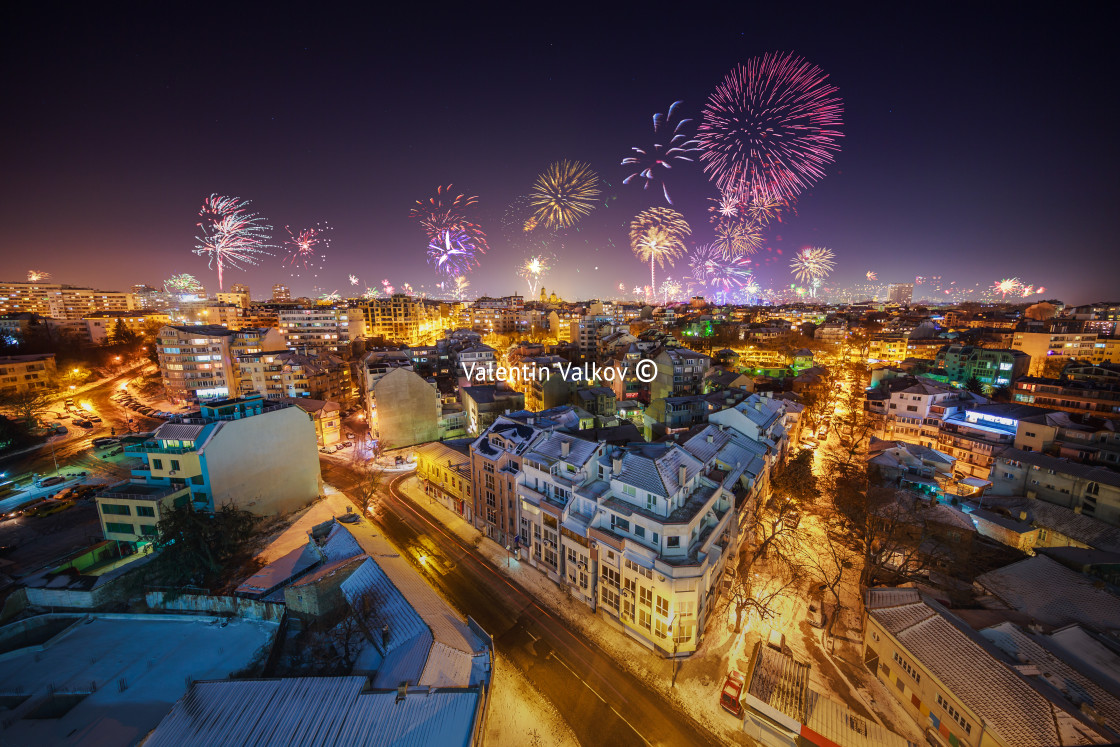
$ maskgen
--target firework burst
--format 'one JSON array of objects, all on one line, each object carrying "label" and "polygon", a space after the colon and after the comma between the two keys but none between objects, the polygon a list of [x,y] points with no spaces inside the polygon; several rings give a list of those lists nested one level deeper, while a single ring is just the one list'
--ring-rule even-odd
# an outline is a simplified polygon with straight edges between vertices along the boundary
[{"label": "firework burst", "polygon": [[878,280],[878,274],[874,271],[867,271],[866,276],[867,280],[874,282]]},{"label": "firework burst", "polygon": [[378,289],[372,288],[367,287],[362,295],[363,299],[370,300],[380,297],[381,293]]},{"label": "firework burst", "polygon": [[518,269],[517,274],[524,279],[528,284],[531,296],[535,295],[541,279],[552,269],[548,258],[543,255],[534,255],[524,260]]},{"label": "firework burst", "polygon": [[549,228],[559,229],[573,225],[580,219],[591,212],[600,193],[598,177],[587,163],[563,160],[549,165],[537,179],[529,195],[530,203],[535,209],[535,220]]},{"label": "firework burst", "polygon": [[199,242],[194,250],[195,254],[208,256],[210,267],[217,269],[220,291],[223,287],[223,275],[226,266],[243,271],[245,265],[257,265],[259,255],[269,255],[272,225],[267,224],[258,214],[247,211],[250,201],[239,198],[212,194],[203,203],[199,213],[200,220],[197,225],[202,234],[195,238]]},{"label": "firework burst", "polygon": [[711,287],[729,291],[733,288],[741,288],[753,278],[749,268],[750,261],[742,257],[733,257],[711,262],[708,277],[708,282]]},{"label": "firework burst", "polygon": [[37,270],[29,270],[27,273],[27,280],[32,283],[44,281],[51,277],[51,273]]},{"label": "firework burst", "polygon": [[418,200],[410,212],[410,217],[420,223],[430,242],[444,236],[447,231],[464,235],[469,238],[469,242],[477,252],[486,253],[489,248],[487,236],[478,224],[469,219],[469,210],[478,204],[478,197],[462,193],[454,195],[451,184],[438,187],[435,195],[425,200]]},{"label": "firework burst", "polygon": [[181,274],[176,274],[164,281],[163,286],[164,292],[171,294],[182,295],[182,294],[195,295],[205,292],[203,286],[193,275],[183,273]]},{"label": "firework burst", "polygon": [[754,58],[730,71],[713,93],[703,111],[696,138],[702,150],[700,157],[705,171],[721,190],[748,199],[757,196],[789,200],[821,178],[839,147],[837,140],[841,135],[843,106],[835,87],[827,83],[827,77],[818,67],[791,53],[774,53]]},{"label": "firework burst", "polygon": [[713,245],[726,256],[731,257],[754,254],[763,244],[762,234],[757,224],[748,220],[732,220],[721,221],[716,227]]},{"label": "firework burst", "polygon": [[654,142],[645,148],[633,147],[635,155],[623,159],[621,165],[633,166],[636,170],[623,180],[624,185],[637,178],[643,180],[643,189],[648,189],[651,184],[660,182],[663,194],[668,204],[673,205],[665,179],[674,162],[694,162],[693,154],[698,153],[697,141],[687,136],[687,125],[692,123],[692,119],[682,119],[672,124],[677,107],[684,103],[676,100],[669,108],[666,114],[657,113],[653,115],[653,130]]},{"label": "firework burst", "polygon": [[681,283],[669,278],[663,281],[659,289],[663,303],[667,304],[674,300],[678,299],[683,289]]},{"label": "firework burst", "polygon": [[395,289],[390,283],[389,279],[383,279],[381,283],[383,291],[386,296],[393,296]]},{"label": "firework burst", "polygon": [[457,230],[444,230],[442,234],[432,239],[429,244],[427,254],[429,263],[441,274],[453,277],[465,274],[478,264],[476,248],[473,244],[471,236],[464,232]]},{"label": "firework burst", "polygon": [[663,266],[666,261],[673,265],[675,259],[685,254],[684,238],[692,233],[690,226],[681,214],[672,209],[658,207],[644,211],[636,216],[630,224],[630,240],[632,250],[641,261],[650,263],[651,277],[651,287],[656,288],[655,273],[655,266]]},{"label": "firework burst", "polygon": [[835,268],[834,253],[828,248],[806,248],[797,253],[791,262],[791,271],[798,280],[809,285],[811,289],[810,294],[815,298],[816,290],[820,284]]},{"label": "firework burst", "polygon": [[319,296],[319,300],[325,302],[330,302],[332,303],[341,301],[341,294],[336,290],[331,292],[325,292]]},{"label": "firework burst", "polygon": [[319,226],[302,229],[294,234],[289,226],[284,227],[289,236],[283,243],[287,250],[287,255],[283,261],[285,265],[294,269],[298,267],[307,270],[314,270],[319,269],[325,256],[324,252],[330,247],[330,241],[328,233],[329,226]]},{"label": "firework burst", "polygon": [[351,286],[359,286],[359,279],[355,274],[351,274],[347,277]]},{"label": "firework burst", "polygon": [[998,293],[1005,298],[1009,295],[1017,293],[1022,285],[1021,281],[1016,277],[996,281],[992,286],[990,290],[994,293]]}]

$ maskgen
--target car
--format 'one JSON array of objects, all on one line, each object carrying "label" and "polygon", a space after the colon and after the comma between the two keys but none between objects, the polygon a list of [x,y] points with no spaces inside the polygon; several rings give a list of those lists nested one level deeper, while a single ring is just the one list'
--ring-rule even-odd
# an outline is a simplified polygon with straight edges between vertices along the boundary
[{"label": "car", "polygon": [[353,443],[350,441],[346,441],[341,444],[341,447],[348,448],[353,446]]},{"label": "car", "polygon": [[811,626],[822,629],[825,625],[825,614],[823,610],[823,602],[818,594],[810,600],[807,613],[807,621]]},{"label": "car", "polygon": [[104,446],[117,443],[119,440],[119,438],[111,437],[98,437],[93,439],[92,439],[91,443],[95,446]]},{"label": "car", "polygon": [[740,699],[744,685],[744,678],[742,674],[736,670],[732,670],[728,674],[725,680],[723,688],[721,692],[719,701],[722,708],[738,718],[741,718],[743,713],[743,707]]},{"label": "car", "polygon": [[320,453],[329,454],[334,452],[333,447],[328,446],[324,446],[319,449]]},{"label": "car", "polygon": [[84,428],[93,428],[93,423],[87,420],[73,420],[74,425]]},{"label": "car", "polygon": [[95,423],[99,423],[103,422],[101,418],[99,416],[95,415],[91,415],[88,419],[90,421]]},{"label": "car", "polygon": [[37,487],[46,487],[59,484],[65,481],[64,477],[56,476],[46,478],[38,482]]},{"label": "car", "polygon": [[73,398],[66,398],[64,402],[66,406],[73,406],[74,402]]}]

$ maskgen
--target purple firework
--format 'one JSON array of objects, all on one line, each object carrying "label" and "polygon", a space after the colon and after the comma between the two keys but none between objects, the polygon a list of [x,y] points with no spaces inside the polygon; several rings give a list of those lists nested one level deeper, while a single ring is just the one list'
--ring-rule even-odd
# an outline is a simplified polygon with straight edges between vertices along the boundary
[{"label": "purple firework", "polygon": [[465,275],[478,264],[477,251],[470,235],[463,231],[451,230],[444,230],[432,239],[428,247],[427,254],[429,263],[435,268],[438,273],[453,277]]},{"label": "purple firework", "polygon": [[699,152],[698,141],[689,137],[686,133],[687,127],[693,120],[683,119],[672,125],[676,108],[684,102],[676,101],[669,108],[667,114],[655,113],[653,117],[654,142],[645,148],[633,147],[634,155],[622,160],[621,165],[633,166],[636,170],[623,180],[623,184],[628,184],[635,178],[642,178],[644,189],[648,189],[651,183],[660,182],[667,204],[673,204],[665,182],[666,172],[671,170],[674,161],[687,162],[694,162],[693,154]]}]

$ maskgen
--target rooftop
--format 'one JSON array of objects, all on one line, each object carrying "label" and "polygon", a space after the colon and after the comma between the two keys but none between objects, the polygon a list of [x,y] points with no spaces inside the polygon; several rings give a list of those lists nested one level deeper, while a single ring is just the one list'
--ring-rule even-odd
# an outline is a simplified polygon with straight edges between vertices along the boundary
[{"label": "rooftop", "polygon": [[1037,555],[976,577],[976,583],[1011,607],[1025,612],[1044,624],[1058,626],[1074,623],[1082,623],[1104,632],[1120,632],[1120,597],[1099,586],[1093,579],[1067,568],[1049,557]]}]

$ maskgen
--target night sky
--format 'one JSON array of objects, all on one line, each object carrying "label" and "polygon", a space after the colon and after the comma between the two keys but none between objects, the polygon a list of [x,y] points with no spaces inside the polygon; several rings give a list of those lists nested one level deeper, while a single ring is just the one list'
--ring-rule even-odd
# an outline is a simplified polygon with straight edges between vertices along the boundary
[{"label": "night sky", "polygon": [[[769,231],[769,248],[753,258],[763,287],[789,285],[789,257],[803,246],[827,246],[837,253],[838,267],[826,287],[860,283],[869,269],[884,283],[938,275],[965,287],[1015,275],[1069,304],[1118,299],[1117,221],[1116,66],[1107,4],[1037,11],[1011,6],[996,18],[965,5],[923,13],[892,7],[875,12],[815,11],[802,4],[645,5],[617,16],[557,3],[519,5],[502,16],[460,5],[461,16],[416,3],[410,11],[357,15],[305,2],[297,9],[223,13],[224,4],[191,4],[177,14],[151,4],[126,12],[96,3],[52,11],[9,2],[3,20],[3,144],[1,280],[23,280],[31,267],[53,273],[52,281],[119,290],[189,271],[216,292],[216,275],[193,253],[197,207],[212,192],[247,197],[278,233],[325,222],[333,226],[332,248],[319,277],[292,277],[281,251],[245,273],[227,270],[225,283],[247,282],[259,298],[276,282],[287,282],[296,294],[337,290],[345,295],[387,280],[432,289],[437,275],[426,265],[424,233],[407,216],[412,203],[446,183],[481,197],[477,215],[493,246],[471,278],[471,295],[527,292],[513,268],[529,251],[502,217],[550,160],[586,159],[607,183],[603,205],[554,247],[557,268],[542,284],[566,298],[609,297],[648,280],[648,269],[629,250],[626,225],[635,212],[661,202],[660,192],[621,184],[630,147],[650,140],[651,116],[681,98],[692,117],[733,65],[769,51],[795,51],[827,72],[845,104],[842,147],[824,179],[798,199],[797,213]],[[697,166],[676,175],[670,186],[698,241],[711,239],[706,200],[718,194]],[[685,262],[658,275],[685,276]],[[350,272],[362,279],[361,288],[349,288]]]}]

